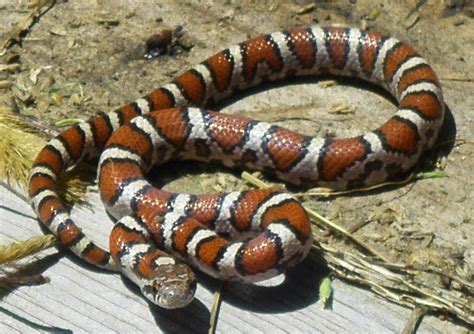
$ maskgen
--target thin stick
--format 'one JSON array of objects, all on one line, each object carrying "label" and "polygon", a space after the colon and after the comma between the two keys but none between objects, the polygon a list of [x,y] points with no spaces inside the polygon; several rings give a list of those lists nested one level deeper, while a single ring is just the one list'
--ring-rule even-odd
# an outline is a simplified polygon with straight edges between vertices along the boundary
[{"label": "thin stick", "polygon": [[223,280],[214,294],[214,296],[211,310],[210,315],[210,327],[208,333],[210,334],[214,334],[216,331],[216,327],[222,301],[222,291],[225,283]]},{"label": "thin stick", "polygon": [[[29,27],[35,21],[33,20],[48,11],[55,4],[55,0],[39,0],[35,5],[33,9],[19,22],[7,36],[7,37],[0,45],[0,56],[4,55],[8,47],[15,41],[19,42],[21,39],[21,33]],[[48,6],[43,12],[42,13],[42,8]]]},{"label": "thin stick", "polygon": [[325,217],[310,209],[303,205],[309,216],[314,219],[318,221],[324,225],[338,232],[346,237],[352,241],[360,247],[361,247],[373,255],[385,262],[390,262],[390,260],[383,255],[376,251],[371,247],[358,238],[342,227],[336,224]]}]

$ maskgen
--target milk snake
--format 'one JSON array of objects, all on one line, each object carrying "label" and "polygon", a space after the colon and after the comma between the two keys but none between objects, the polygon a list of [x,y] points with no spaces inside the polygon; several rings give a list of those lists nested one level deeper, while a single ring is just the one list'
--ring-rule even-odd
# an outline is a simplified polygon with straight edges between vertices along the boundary
[{"label": "milk snake", "polygon": [[[270,171],[279,178],[296,185],[317,184],[336,189],[341,189],[376,184],[396,177],[413,167],[424,150],[432,147],[444,118],[444,104],[440,85],[431,67],[409,45],[378,33],[346,28],[314,26],[273,33],[248,40],[218,53],[175,78],[172,82],[129,104],[109,113],[102,113],[59,134],[41,150],[30,173],[29,192],[33,207],[39,218],[59,239],[60,243],[88,262],[103,268],[120,271],[139,286],[143,294],[154,303],[166,308],[184,307],[192,300],[196,284],[194,275],[187,265],[177,261],[176,257],[215,277],[227,280],[253,282],[273,276],[304,258],[312,242],[309,220],[302,206],[290,195],[272,190],[256,190],[209,195],[188,195],[157,190],[142,177],[152,166],[174,159],[196,160]],[[240,91],[267,81],[283,80],[295,76],[317,75],[323,73],[355,77],[380,85],[398,100],[398,110],[387,122],[375,130],[350,139],[312,138],[267,123],[195,108],[208,106]],[[117,221],[110,235],[110,253],[90,241],[74,223],[57,193],[57,180],[60,174],[85,159],[95,158],[100,154],[98,181],[101,196],[107,210]]]}]

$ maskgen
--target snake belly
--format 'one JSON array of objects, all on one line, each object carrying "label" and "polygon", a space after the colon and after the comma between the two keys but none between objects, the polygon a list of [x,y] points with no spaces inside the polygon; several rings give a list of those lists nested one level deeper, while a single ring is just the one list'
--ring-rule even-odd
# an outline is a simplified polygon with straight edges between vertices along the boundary
[{"label": "snake belly", "polygon": [[[312,242],[308,217],[299,203],[287,194],[271,190],[254,190],[224,194],[191,195],[166,192],[155,188],[143,177],[151,167],[174,159],[193,160],[267,171],[287,182],[297,185],[317,184],[335,189],[345,189],[376,184],[398,177],[412,168],[423,152],[433,146],[444,118],[444,104],[441,87],[432,68],[412,47],[394,38],[353,28],[323,27],[313,26],[264,35],[227,48],[178,76],[172,82],[129,104],[109,113],[102,113],[59,134],[41,150],[34,163],[29,180],[29,192],[33,207],[39,218],[58,238],[61,243],[87,262],[103,268],[120,271],[140,286],[146,297],[161,306],[171,308],[185,306],[192,298],[195,282],[191,271],[184,265],[176,261],[176,257],[217,278],[250,282],[268,278],[299,262],[308,252]],[[309,137],[263,122],[201,109],[219,102],[235,93],[269,81],[280,81],[296,76],[314,76],[326,73],[363,79],[385,88],[398,101],[398,110],[390,119],[376,129],[356,137],[344,139]],[[71,219],[57,192],[58,176],[83,160],[100,156],[98,181],[102,199],[108,212],[118,220],[110,236],[110,252],[93,243]]]}]

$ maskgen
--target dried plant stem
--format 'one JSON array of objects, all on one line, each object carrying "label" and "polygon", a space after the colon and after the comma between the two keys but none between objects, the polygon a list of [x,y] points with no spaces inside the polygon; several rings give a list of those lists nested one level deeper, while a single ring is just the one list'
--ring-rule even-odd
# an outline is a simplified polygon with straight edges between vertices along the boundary
[{"label": "dried plant stem", "polygon": [[453,77],[441,77],[440,80],[449,81],[469,82],[474,82],[474,80],[473,78],[469,78]]},{"label": "dried plant stem", "polygon": [[434,311],[438,311],[450,313],[471,324],[474,324],[474,308],[471,296],[454,291],[427,284],[408,271],[402,270],[398,272],[393,271],[386,268],[384,263],[376,264],[364,259],[363,255],[336,249],[326,244],[321,243],[314,248],[322,250],[323,256],[328,265],[338,276],[349,280],[355,282],[369,286],[374,292],[381,296],[397,303],[411,308],[418,307],[425,307],[429,310]]},{"label": "dried plant stem", "polygon": [[217,322],[220,308],[222,301],[222,291],[225,283],[223,280],[214,294],[214,296],[211,310],[210,315],[210,327],[208,333],[210,334],[214,334],[216,331]]},{"label": "dried plant stem", "polygon": [[416,333],[416,330],[419,324],[426,313],[426,309],[425,308],[417,307],[419,308],[415,308],[410,316],[409,320],[408,320],[402,333],[403,334],[412,334]]},{"label": "dried plant stem", "polygon": [[305,206],[305,210],[309,213],[308,214],[312,219],[317,221],[321,223],[325,226],[343,235],[352,241],[360,247],[364,248],[367,251],[378,258],[385,262],[390,262],[390,260],[380,253],[375,250],[371,247],[358,238],[342,227],[338,225],[321,215],[320,215],[315,211],[306,207]]},{"label": "dried plant stem", "polygon": [[7,37],[0,45],[0,56],[4,54],[9,46],[15,41],[18,42],[21,40],[21,36],[22,32],[29,28],[33,23],[35,19],[43,14],[51,8],[55,4],[55,0],[38,0],[33,3],[32,6],[33,7],[30,11],[12,30],[7,36]]}]

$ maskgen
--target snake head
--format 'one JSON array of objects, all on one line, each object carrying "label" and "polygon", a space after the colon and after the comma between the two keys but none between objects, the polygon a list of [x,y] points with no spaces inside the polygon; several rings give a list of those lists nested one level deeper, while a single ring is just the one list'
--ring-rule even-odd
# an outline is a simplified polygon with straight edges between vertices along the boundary
[{"label": "snake head", "polygon": [[196,282],[194,274],[187,264],[167,264],[158,266],[155,271],[157,274],[142,285],[142,292],[145,297],[153,303],[163,308],[169,309],[173,309],[185,307],[193,300],[196,287]]}]

